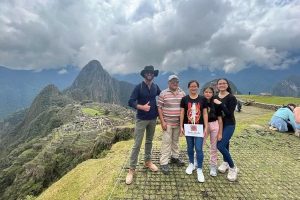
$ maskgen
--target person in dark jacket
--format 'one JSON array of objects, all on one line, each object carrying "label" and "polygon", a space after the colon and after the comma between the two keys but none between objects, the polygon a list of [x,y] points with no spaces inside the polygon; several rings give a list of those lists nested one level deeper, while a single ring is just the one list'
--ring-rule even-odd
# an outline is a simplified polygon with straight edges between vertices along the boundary
[{"label": "person in dark jacket", "polygon": [[228,169],[228,173],[227,177],[229,181],[235,181],[237,178],[238,169],[234,163],[229,150],[229,143],[232,136],[234,132],[236,123],[234,113],[237,103],[237,99],[232,93],[228,79],[222,78],[217,81],[217,88],[219,92],[215,99],[214,98],[214,102],[221,107],[223,126],[222,137],[217,143],[217,147],[223,156],[224,162],[219,166],[218,171],[224,174]]},{"label": "person in dark jacket", "polygon": [[157,167],[151,160],[152,143],[154,135],[158,113],[156,98],[160,93],[161,91],[157,84],[153,83],[154,78],[158,75],[159,70],[154,70],[154,66],[145,66],[145,68],[141,71],[141,75],[144,79],[144,81],[136,86],[133,91],[128,102],[129,106],[137,110],[134,137],[134,144],[132,148],[130,159],[130,167],[128,173],[126,177],[126,184],[130,184],[132,183],[138,159],[138,155],[140,150],[144,135],[146,130],[145,150],[144,159],[145,163],[145,167],[149,169],[154,172],[158,171]]}]

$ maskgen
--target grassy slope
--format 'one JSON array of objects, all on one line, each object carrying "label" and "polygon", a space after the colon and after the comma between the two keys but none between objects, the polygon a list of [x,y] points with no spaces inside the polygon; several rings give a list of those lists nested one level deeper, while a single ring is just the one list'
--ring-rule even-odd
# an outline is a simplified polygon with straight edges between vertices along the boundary
[{"label": "grassy slope", "polygon": [[[70,199],[68,200],[77,199],[87,200],[98,199],[108,199],[109,195],[113,189],[116,179],[120,173],[123,164],[128,158],[133,141],[134,140],[126,141],[116,143],[104,158],[91,160],[86,161],[80,164],[74,169],[50,187],[37,198],[39,200],[53,200]],[[252,124],[265,125],[268,121],[273,113],[272,111],[250,107],[245,108],[251,110],[251,115],[243,115],[238,113],[236,114],[237,122],[236,134],[238,135],[242,130]],[[276,97],[274,102],[270,101],[269,97],[264,97],[261,101],[257,100],[255,101],[261,102],[278,104],[282,104],[281,97]],[[161,129],[158,124],[154,144],[160,146]],[[184,138],[180,138],[180,144],[181,148],[185,148],[185,142]],[[287,98],[289,103],[291,99]],[[255,96],[256,99],[261,97]],[[125,191],[117,191],[121,193]]]},{"label": "grassy slope", "polygon": [[123,141],[118,143],[114,145],[105,158],[99,159],[94,159],[88,160],[80,164],[74,169],[66,175],[61,179],[55,183],[37,198],[43,200],[75,199],[106,199],[111,191],[113,187],[115,179],[118,175],[123,164],[127,158],[129,148],[132,144],[133,140],[128,141]]}]

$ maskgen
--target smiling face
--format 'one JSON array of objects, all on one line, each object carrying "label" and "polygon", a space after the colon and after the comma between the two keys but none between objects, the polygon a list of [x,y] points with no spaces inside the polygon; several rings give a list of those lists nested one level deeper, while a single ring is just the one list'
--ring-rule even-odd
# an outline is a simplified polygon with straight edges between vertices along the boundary
[{"label": "smiling face", "polygon": [[151,71],[147,72],[145,72],[144,75],[145,80],[148,81],[152,81],[154,78],[154,73]]},{"label": "smiling face", "polygon": [[219,79],[221,80],[218,80],[217,84],[217,88],[220,92],[225,91],[227,91],[228,85],[228,84],[227,80],[223,79]]},{"label": "smiling face", "polygon": [[178,88],[179,83],[178,79],[174,78],[175,79],[172,79],[168,82],[169,88],[171,91],[176,91]]},{"label": "smiling face", "polygon": [[189,94],[194,95],[198,94],[199,84],[195,81],[193,81],[189,83],[188,87],[189,91]]}]

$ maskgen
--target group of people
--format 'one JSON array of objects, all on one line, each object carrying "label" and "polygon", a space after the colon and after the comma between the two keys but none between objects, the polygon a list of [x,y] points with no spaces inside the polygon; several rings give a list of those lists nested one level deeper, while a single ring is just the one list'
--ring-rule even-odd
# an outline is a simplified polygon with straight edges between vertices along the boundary
[{"label": "group of people", "polygon": [[297,107],[295,104],[291,103],[290,103],[286,106],[284,106],[278,109],[273,115],[269,123],[270,127],[268,127],[272,130],[278,131],[281,132],[289,132],[293,133],[294,132],[296,136],[300,137],[300,106]]},{"label": "group of people", "polygon": [[[131,150],[129,171],[126,177],[126,184],[132,184],[140,150],[145,132],[146,132],[144,160],[144,166],[153,172],[157,172],[159,169],[151,160],[152,143],[155,131],[157,115],[159,116],[161,127],[163,131],[162,139],[160,163],[160,169],[164,175],[170,174],[169,164],[175,164],[182,168],[185,164],[179,156],[179,137],[185,135],[187,145],[188,165],[185,171],[188,174],[192,174],[195,169],[197,173],[197,180],[204,183],[205,179],[202,168],[203,164],[203,144],[205,144],[206,138],[210,136],[210,176],[217,176],[217,171],[224,173],[228,171],[227,177],[229,181],[236,181],[238,170],[231,156],[229,149],[229,143],[235,129],[235,123],[234,111],[238,101],[232,93],[228,80],[222,78],[217,81],[217,86],[218,94],[216,95],[213,87],[207,87],[203,89],[203,94],[199,96],[199,82],[196,80],[191,80],[188,84],[188,95],[179,87],[179,78],[175,74],[168,77],[168,88],[162,91],[153,81],[158,74],[158,70],[155,70],[153,66],[146,66],[140,73],[144,80],[134,88],[129,100],[128,105],[137,110],[134,138],[134,144]],[[223,162],[218,168],[217,163],[217,150],[219,150],[223,156]],[[187,134],[187,126],[194,132],[200,135]],[[155,100],[158,95],[158,101]],[[201,131],[196,129],[200,127]]]}]

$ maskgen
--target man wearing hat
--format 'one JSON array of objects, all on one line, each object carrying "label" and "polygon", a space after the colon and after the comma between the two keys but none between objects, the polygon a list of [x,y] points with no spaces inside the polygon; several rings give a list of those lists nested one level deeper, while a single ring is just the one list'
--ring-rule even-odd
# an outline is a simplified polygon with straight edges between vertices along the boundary
[{"label": "man wearing hat", "polygon": [[132,182],[138,159],[138,155],[140,150],[144,135],[146,129],[145,150],[144,159],[145,163],[145,167],[149,169],[154,172],[159,171],[156,165],[152,163],[151,159],[152,143],[155,131],[156,121],[158,114],[156,98],[160,93],[161,91],[157,84],[153,83],[153,79],[158,75],[158,70],[154,70],[154,66],[145,66],[140,74],[145,80],[136,86],[133,91],[128,102],[129,106],[137,110],[134,137],[134,143],[131,154],[130,159],[130,168],[128,173],[126,177],[126,184],[131,184]]},{"label": "man wearing hat", "polygon": [[168,88],[162,91],[159,96],[158,101],[158,110],[162,128],[163,132],[162,139],[161,152],[160,163],[161,167],[161,171],[165,174],[169,174],[169,159],[171,156],[171,163],[175,163],[178,167],[184,166],[184,162],[179,159],[179,146],[180,124],[180,104],[181,100],[185,95],[184,91],[179,88],[179,78],[175,75],[170,75],[168,79]]}]

